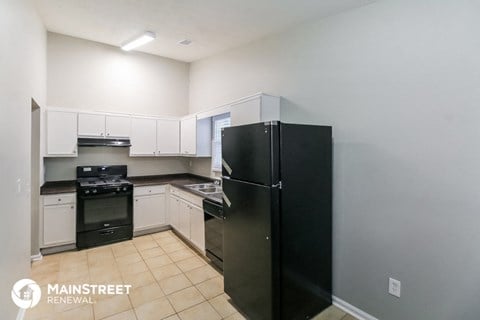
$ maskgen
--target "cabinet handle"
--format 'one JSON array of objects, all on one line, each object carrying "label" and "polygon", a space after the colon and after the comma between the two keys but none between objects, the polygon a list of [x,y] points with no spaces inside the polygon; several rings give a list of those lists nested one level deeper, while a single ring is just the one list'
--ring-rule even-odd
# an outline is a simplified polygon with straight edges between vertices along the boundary
[{"label": "cabinet handle", "polygon": [[110,133],[107,133],[107,136],[110,136]]},{"label": "cabinet handle", "polygon": [[71,206],[71,209],[74,209],[74,206]]},{"label": "cabinet handle", "polygon": [[138,202],[138,199],[134,200],[137,202]]},{"label": "cabinet handle", "polygon": [[60,202],[61,200],[61,199],[60,197],[59,199],[56,200]]},{"label": "cabinet handle", "polygon": [[99,134],[102,136],[105,134],[103,133]]}]

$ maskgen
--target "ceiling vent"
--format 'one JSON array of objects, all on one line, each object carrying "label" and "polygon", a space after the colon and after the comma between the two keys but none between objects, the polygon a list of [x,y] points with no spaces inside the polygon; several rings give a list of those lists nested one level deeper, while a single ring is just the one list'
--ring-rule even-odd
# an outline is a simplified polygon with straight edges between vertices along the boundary
[{"label": "ceiling vent", "polygon": [[193,42],[192,41],[188,39],[185,39],[179,42],[178,43],[182,45],[189,45]]}]

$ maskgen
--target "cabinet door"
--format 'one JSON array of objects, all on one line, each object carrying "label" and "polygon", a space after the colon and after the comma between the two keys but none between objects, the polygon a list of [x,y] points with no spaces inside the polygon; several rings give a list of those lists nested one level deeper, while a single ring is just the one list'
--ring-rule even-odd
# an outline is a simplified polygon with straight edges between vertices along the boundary
[{"label": "cabinet door", "polygon": [[196,151],[195,153],[197,157],[210,157],[212,154],[212,118],[201,119],[196,121]]},{"label": "cabinet door", "polygon": [[178,231],[179,229],[179,213],[180,209],[179,207],[180,201],[178,198],[174,197],[170,197],[170,201],[169,216],[171,226]]},{"label": "cabinet door", "polygon": [[193,244],[199,249],[203,251],[205,250],[205,237],[204,216],[203,209],[196,206],[190,206],[190,239]]},{"label": "cabinet door", "polygon": [[77,113],[72,112],[54,111],[47,111],[47,156],[77,156]]},{"label": "cabinet door", "polygon": [[159,194],[159,195],[136,197],[134,203],[134,231],[138,231],[152,228],[164,225],[166,224],[165,213],[165,194]]},{"label": "cabinet door", "polygon": [[107,115],[106,118],[105,125],[106,137],[119,138],[126,138],[130,137],[131,121],[131,117],[127,116]]},{"label": "cabinet door", "polygon": [[75,204],[70,204],[66,205],[43,206],[43,245],[46,246],[75,243],[76,235],[75,225],[76,215]]},{"label": "cabinet door", "polygon": [[105,115],[95,114],[79,113],[78,118],[78,135],[88,137],[105,137]]},{"label": "cabinet door", "polygon": [[156,149],[156,119],[138,118],[132,118],[131,122],[131,139],[130,156],[154,156]]},{"label": "cabinet door", "polygon": [[258,97],[253,99],[238,103],[239,104],[232,105],[230,113],[231,117],[231,125],[234,126],[249,124],[257,123],[261,121],[261,99],[262,98]]},{"label": "cabinet door", "polygon": [[175,155],[180,153],[180,122],[177,120],[165,120],[157,120],[157,155]]},{"label": "cabinet door", "polygon": [[190,239],[190,205],[186,202],[182,200],[179,201],[178,220],[178,230],[185,238]]},{"label": "cabinet door", "polygon": [[192,118],[183,119],[181,122],[181,137],[180,135],[181,143],[181,155],[196,155],[196,117],[190,117]]}]

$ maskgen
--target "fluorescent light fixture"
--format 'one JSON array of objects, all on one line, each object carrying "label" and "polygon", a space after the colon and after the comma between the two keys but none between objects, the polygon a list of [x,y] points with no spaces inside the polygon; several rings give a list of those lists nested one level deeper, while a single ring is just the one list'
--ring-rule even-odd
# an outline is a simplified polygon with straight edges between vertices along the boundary
[{"label": "fluorescent light fixture", "polygon": [[129,51],[133,49],[143,45],[155,39],[156,36],[154,32],[148,31],[142,35],[122,45],[121,49],[125,51]]}]

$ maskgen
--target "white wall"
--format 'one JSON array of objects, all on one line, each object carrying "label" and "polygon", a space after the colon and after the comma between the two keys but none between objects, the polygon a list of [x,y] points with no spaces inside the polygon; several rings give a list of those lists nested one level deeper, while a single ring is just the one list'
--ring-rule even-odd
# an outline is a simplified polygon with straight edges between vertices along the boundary
[{"label": "white wall", "polygon": [[[1,218],[0,229],[0,242],[2,246],[2,256],[0,260],[0,307],[2,319],[15,319],[18,309],[11,300],[10,293],[12,286],[16,281],[29,276],[30,270],[30,192],[29,188],[30,180],[30,142],[31,100],[32,96],[41,105],[45,104],[46,84],[46,32],[30,1],[26,0],[1,0],[0,5],[0,142],[1,147],[0,158],[2,179],[0,185]],[[16,181],[19,180],[20,190]]]},{"label": "white wall", "polygon": [[189,64],[152,55],[136,52],[124,52],[120,48],[94,42],[48,32],[48,78],[47,101],[49,106],[89,110],[110,111],[158,115],[183,115],[188,113],[188,86]]},{"label": "white wall", "polygon": [[[479,314],[480,222],[479,208],[480,154],[480,2],[464,0],[384,0],[365,7],[301,26],[290,31],[191,64],[190,113],[260,91],[283,96],[289,115],[298,121],[331,125],[334,129],[334,287],[335,295],[381,319],[390,320],[420,319],[425,320],[456,319],[469,320],[478,319]],[[398,299],[387,294],[388,276],[402,280],[402,297]]]}]

